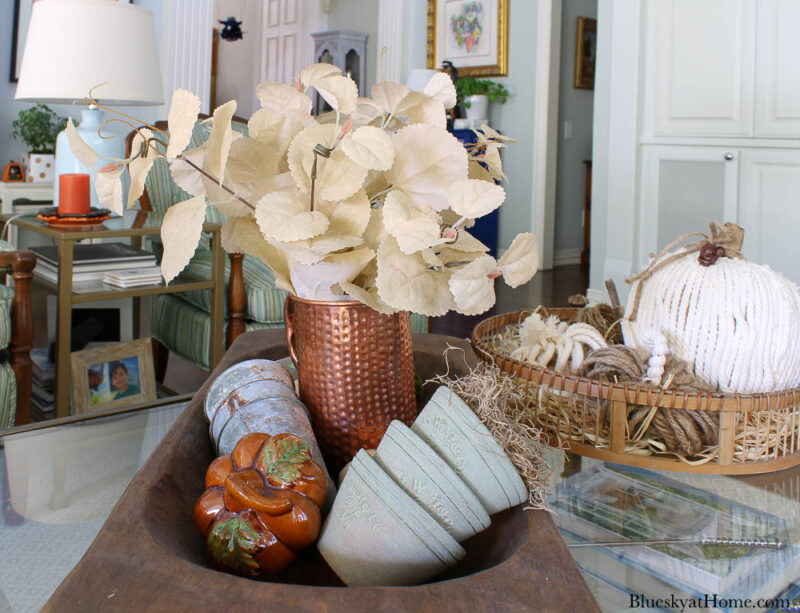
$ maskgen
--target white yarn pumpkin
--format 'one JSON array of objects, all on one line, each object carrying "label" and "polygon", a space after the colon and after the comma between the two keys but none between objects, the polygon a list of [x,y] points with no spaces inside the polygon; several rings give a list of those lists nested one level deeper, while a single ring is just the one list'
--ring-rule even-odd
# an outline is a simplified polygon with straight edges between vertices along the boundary
[{"label": "white yarn pumpkin", "polygon": [[[696,250],[659,268],[648,278],[633,284],[623,323],[624,344],[636,347],[644,344],[644,339],[660,332],[667,340],[670,352],[693,365],[696,376],[725,392],[734,393],[768,392],[797,387],[800,383],[800,291],[794,283],[767,266],[751,263],[744,260],[721,257],[709,266],[700,265]],[[630,320],[639,283],[643,283],[635,321]],[[669,253],[658,259],[662,261],[673,254]]]}]

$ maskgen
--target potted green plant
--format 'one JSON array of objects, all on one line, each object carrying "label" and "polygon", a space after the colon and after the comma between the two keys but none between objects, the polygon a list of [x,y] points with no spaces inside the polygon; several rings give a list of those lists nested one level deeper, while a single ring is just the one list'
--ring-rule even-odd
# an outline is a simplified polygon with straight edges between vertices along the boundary
[{"label": "potted green plant", "polygon": [[502,84],[491,80],[466,77],[458,79],[457,86],[457,93],[465,108],[467,119],[487,119],[489,102],[496,101],[504,104],[509,96],[509,92]]},{"label": "potted green plant", "polygon": [[66,127],[66,119],[58,116],[54,111],[44,104],[38,103],[33,106],[19,112],[17,118],[12,123],[12,136],[25,142],[29,149],[26,170],[27,180],[31,182],[52,182],[54,174],[54,158],[55,144],[58,133]]}]

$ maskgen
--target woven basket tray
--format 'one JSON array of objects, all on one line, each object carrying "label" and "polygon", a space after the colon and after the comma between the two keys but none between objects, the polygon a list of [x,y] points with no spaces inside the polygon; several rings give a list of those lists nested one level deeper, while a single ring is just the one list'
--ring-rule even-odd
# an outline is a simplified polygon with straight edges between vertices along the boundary
[{"label": "woven basket tray", "polygon": [[[657,389],[637,390],[625,385],[560,374],[548,369],[502,356],[497,352],[497,341],[509,326],[518,326],[533,310],[524,310],[491,317],[481,322],[473,330],[471,343],[480,359],[495,364],[525,390],[527,400],[526,419],[547,433],[551,443],[574,453],[613,462],[648,468],[697,473],[728,474],[750,474],[776,471],[800,464],[800,388],[770,393],[741,395],[665,392]],[[628,414],[642,408],[651,408],[654,412],[667,410],[706,411],[719,421],[719,440],[717,445],[707,447],[696,458],[683,458],[672,452],[662,452],[652,446],[645,448],[633,441],[628,430]],[[553,309],[547,312],[568,320],[576,309]]]}]

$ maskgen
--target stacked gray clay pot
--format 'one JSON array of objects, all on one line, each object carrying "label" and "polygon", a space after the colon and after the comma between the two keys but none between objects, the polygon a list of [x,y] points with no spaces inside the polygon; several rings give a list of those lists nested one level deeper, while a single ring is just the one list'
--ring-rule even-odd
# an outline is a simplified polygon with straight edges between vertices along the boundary
[{"label": "stacked gray clay pot", "polygon": [[456,564],[465,554],[459,543],[490,526],[489,515],[519,504],[527,498],[527,489],[509,459],[479,419],[459,397],[446,387],[439,387],[410,429],[398,421],[392,421],[373,458],[363,450],[357,454],[343,478],[340,489],[322,529],[317,547],[328,564],[348,586],[417,585]]},{"label": "stacked gray clay pot", "polygon": [[206,397],[204,408],[208,419],[210,436],[218,455],[230,454],[238,441],[247,434],[258,432],[273,435],[289,433],[300,438],[308,444],[313,460],[323,468],[328,479],[329,493],[325,506],[329,506],[335,494],[335,484],[328,474],[322,455],[312,429],[308,410],[296,395],[293,378],[283,366],[271,360],[255,359],[238,363],[222,372],[210,387]]}]

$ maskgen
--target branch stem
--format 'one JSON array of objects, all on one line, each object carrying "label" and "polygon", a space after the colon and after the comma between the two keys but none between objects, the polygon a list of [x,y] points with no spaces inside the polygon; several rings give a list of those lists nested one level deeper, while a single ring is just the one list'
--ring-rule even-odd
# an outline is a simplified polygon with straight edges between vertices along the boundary
[{"label": "branch stem", "polygon": [[249,202],[237,194],[227,186],[221,183],[214,177],[193,162],[179,154],[176,158],[181,160],[188,164],[205,177],[217,183],[225,191],[238,200],[243,204],[255,212],[255,207]]}]

